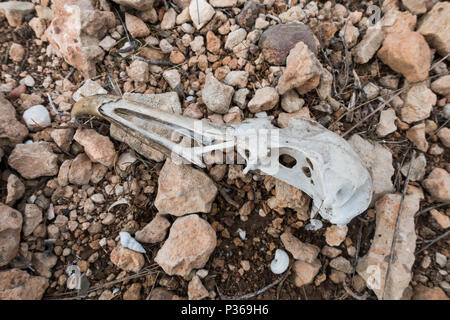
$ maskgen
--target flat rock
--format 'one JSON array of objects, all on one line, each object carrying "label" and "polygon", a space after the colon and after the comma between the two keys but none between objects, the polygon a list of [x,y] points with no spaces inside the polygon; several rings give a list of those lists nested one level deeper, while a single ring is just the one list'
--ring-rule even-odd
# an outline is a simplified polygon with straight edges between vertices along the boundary
[{"label": "flat rock", "polygon": [[409,123],[415,122],[426,119],[430,116],[432,110],[437,101],[437,96],[429,89],[425,83],[419,83],[412,86],[408,91],[406,95],[404,104],[400,110],[400,117],[402,121]]},{"label": "flat rock", "polygon": [[166,218],[161,215],[156,215],[156,217],[141,230],[137,231],[135,235],[136,240],[143,243],[157,243],[162,241],[166,238],[167,231],[170,226],[170,222]]},{"label": "flat rock", "polygon": [[[73,160],[70,165],[70,168],[68,174],[68,179],[69,183],[77,185],[88,185],[92,174],[92,163],[88,156],[84,153],[79,153]],[[61,168],[60,171],[61,173]]]},{"label": "flat rock", "polygon": [[16,111],[12,104],[0,93],[0,114],[2,115],[0,118],[0,146],[13,146],[18,143],[22,143],[25,138],[28,134],[28,130],[26,126],[18,121],[16,117]]},{"label": "flat rock", "polygon": [[264,31],[259,40],[258,44],[261,49],[266,61],[273,65],[285,65],[287,57],[292,49],[293,49],[298,42],[302,42],[307,45],[311,52],[317,55],[318,47],[313,31],[306,25],[302,23],[293,23],[291,24],[277,24],[270,27],[265,31]]},{"label": "flat rock", "polygon": [[301,241],[290,233],[284,232],[280,237],[281,240],[286,250],[290,252],[294,258],[294,259],[304,261],[309,263],[313,263],[317,257],[320,251],[320,248],[314,245],[309,244]]},{"label": "flat rock", "polygon": [[84,84],[79,88],[78,88],[72,96],[73,100],[77,102],[78,101],[82,98],[99,94],[107,94],[108,92],[97,82],[90,79],[89,79],[84,82]]},{"label": "flat rock", "polygon": [[30,276],[27,272],[16,269],[12,269],[0,272],[0,300],[40,300],[44,294],[49,285],[49,281],[46,278],[38,276]]},{"label": "flat rock", "polygon": [[432,196],[432,197],[438,201],[441,201],[446,203],[450,203],[450,174],[446,170],[439,168],[434,168],[428,176],[422,183],[424,187]]},{"label": "flat rock", "polygon": [[123,270],[137,273],[141,270],[145,263],[144,254],[125,248],[119,243],[113,250],[110,255],[110,260],[119,268]]},{"label": "flat rock", "polygon": [[304,107],[298,111],[290,113],[280,113],[277,120],[277,123],[280,128],[284,128],[288,127],[290,120],[295,118],[302,117],[310,118],[310,113],[308,107]]},{"label": "flat rock", "polygon": [[415,82],[422,81],[429,76],[428,75],[431,63],[431,52],[426,41],[422,35],[418,32],[408,31],[409,32],[395,33],[391,33],[386,36],[382,47],[378,52],[378,57],[393,70],[400,73],[410,82]]},{"label": "flat rock", "polygon": [[167,159],[160,173],[158,181],[158,192],[155,201],[155,205],[161,214],[168,213],[176,216],[180,216],[191,213],[202,212],[206,213],[210,212],[212,203],[217,195],[217,188],[212,180],[203,172],[194,168],[190,165],[182,164],[178,165]]},{"label": "flat rock", "polygon": [[189,283],[188,286],[188,296],[189,300],[200,300],[209,296],[209,291],[205,288],[200,279],[196,274]]},{"label": "flat rock", "polygon": [[355,47],[352,52],[355,62],[360,64],[364,64],[368,62],[375,54],[381,46],[384,39],[384,35],[381,28],[372,27],[367,29],[366,33],[361,41]]},{"label": "flat rock", "polygon": [[450,34],[449,30],[450,26],[450,3],[446,1],[442,1],[444,2],[439,2],[434,5],[431,11],[428,12],[419,22],[417,30],[419,33],[423,35],[430,45],[432,47],[436,49],[439,54],[443,57],[450,53]]},{"label": "flat rock", "polygon": [[33,179],[44,176],[55,176],[58,172],[57,155],[53,153],[50,143],[45,142],[36,142],[28,144],[17,144],[11,153],[7,163],[17,171],[26,179]]},{"label": "flat rock", "polygon": [[399,194],[387,194],[376,202],[376,229],[371,246],[367,255],[361,258],[357,266],[357,272],[366,280],[367,286],[373,290],[379,299],[383,298],[390,300],[399,300],[403,295],[404,290],[408,287],[412,277],[411,270],[415,260],[415,255],[416,239],[414,217],[415,213],[419,210],[420,199],[418,195],[407,195],[404,200],[402,212],[400,218],[394,251],[395,258],[391,266],[390,274],[386,288],[384,288],[392,242],[402,196]]},{"label": "flat rock", "polygon": [[185,276],[189,274],[192,270],[204,267],[215,247],[217,242],[216,237],[216,233],[206,220],[201,219],[198,215],[193,214],[188,216],[179,218],[174,222],[170,230],[169,237],[157,254],[155,260],[163,269],[167,274]]},{"label": "flat rock", "polygon": [[204,88],[202,90],[202,98],[208,109],[216,113],[224,114],[227,113],[233,97],[234,91],[233,87],[222,83],[214,77],[213,73],[209,73],[206,77]]},{"label": "flat rock", "polygon": [[[22,228],[22,214],[18,211],[4,204],[0,203],[0,268],[6,265],[17,255],[19,247],[20,241],[20,236]],[[1,295],[1,288],[5,288],[5,286],[0,286],[0,297]]]},{"label": "flat rock", "polygon": [[397,118],[396,114],[394,109],[387,109],[382,111],[381,110],[379,122],[377,126],[376,131],[377,135],[381,137],[384,137],[396,131],[397,127],[395,121]]},{"label": "flat rock", "polygon": [[78,129],[74,136],[74,140],[84,147],[85,152],[92,162],[100,163],[108,167],[112,167],[116,154],[114,146],[109,137],[101,135],[93,129]]},{"label": "flat rock", "polygon": [[194,25],[197,30],[199,30],[209,22],[213,17],[215,13],[215,11],[213,7],[205,0],[199,0],[195,1],[191,1],[189,6],[189,10],[190,16]]}]

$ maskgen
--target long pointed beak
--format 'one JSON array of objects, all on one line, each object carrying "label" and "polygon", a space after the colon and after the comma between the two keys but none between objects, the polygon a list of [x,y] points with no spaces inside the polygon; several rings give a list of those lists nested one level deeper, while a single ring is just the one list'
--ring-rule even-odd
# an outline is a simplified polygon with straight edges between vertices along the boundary
[{"label": "long pointed beak", "polygon": [[105,119],[104,115],[100,111],[101,106],[107,103],[116,101],[122,98],[121,97],[112,95],[95,95],[93,96],[85,97],[80,100],[73,105],[71,113],[72,119],[82,115],[90,115]]}]

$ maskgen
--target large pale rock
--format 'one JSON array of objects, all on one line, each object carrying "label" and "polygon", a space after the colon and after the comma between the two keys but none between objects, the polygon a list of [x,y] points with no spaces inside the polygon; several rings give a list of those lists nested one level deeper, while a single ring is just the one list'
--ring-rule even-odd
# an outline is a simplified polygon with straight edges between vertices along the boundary
[{"label": "large pale rock", "polygon": [[450,174],[446,170],[439,168],[434,168],[432,172],[428,176],[422,183],[426,190],[431,194],[433,198],[439,201],[450,203]]},{"label": "large pale rock", "polygon": [[170,230],[169,236],[163,246],[158,252],[155,260],[163,269],[167,274],[185,276],[189,274],[191,270],[204,267],[215,247],[217,242],[216,238],[216,234],[214,230],[208,223],[197,215],[193,214],[188,216],[179,218],[175,221]]},{"label": "large pale rock", "polygon": [[180,216],[191,213],[202,212],[208,213],[211,209],[211,206],[217,194],[217,188],[212,180],[203,172],[194,168],[190,165],[182,164],[178,165],[167,159],[160,173],[158,181],[158,192],[155,201],[155,205],[158,209],[160,213],[168,213],[176,216]]},{"label": "large pale rock", "polygon": [[98,43],[106,34],[107,30],[115,26],[115,18],[113,12],[102,11],[95,9],[93,1],[89,0],[57,0],[53,2],[53,19],[45,34],[47,38],[54,48],[64,59],[69,64],[81,71],[86,79],[96,76],[96,71],[95,64],[103,59],[104,53]]},{"label": "large pale rock", "polygon": [[414,253],[416,245],[416,240],[414,216],[419,209],[420,197],[416,194],[406,196],[404,201],[397,234],[395,246],[393,253],[395,257],[391,266],[390,273],[386,288],[384,287],[393,237],[398,216],[400,204],[402,196],[399,194],[388,194],[376,202],[376,228],[374,237],[371,246],[367,255],[360,259],[357,268],[357,272],[366,280],[367,286],[373,290],[379,299],[383,298],[390,300],[399,300],[402,296],[404,291],[408,286],[412,276],[411,269],[415,259]]},{"label": "large pale rock", "polygon": [[[7,265],[17,254],[18,252],[20,241],[20,235],[22,227],[22,221],[23,223],[22,215],[20,212],[4,204],[0,203],[0,267]],[[1,290],[2,286],[0,286],[0,297],[1,295]]]},{"label": "large pale rock", "polygon": [[409,31],[405,32],[399,33],[391,33],[386,36],[382,47],[378,52],[378,57],[393,70],[400,73],[410,82],[416,82],[421,81],[428,77],[428,75],[431,63],[431,52],[426,41],[420,33]]},{"label": "large pale rock", "polygon": [[11,153],[7,163],[22,175],[26,179],[32,179],[44,176],[55,176],[58,172],[57,155],[53,153],[50,143],[45,142],[36,142],[28,144],[17,144]]},{"label": "large pale rock", "polygon": [[367,63],[375,54],[380,47],[384,39],[384,36],[381,28],[373,27],[367,30],[363,38],[353,50],[352,53],[354,57],[354,60],[356,63],[363,64]]},{"label": "large pale rock", "polygon": [[40,300],[44,294],[50,282],[46,278],[39,276],[30,276],[27,272],[16,269],[12,269],[0,272],[0,300]]},{"label": "large pale rock", "polygon": [[257,113],[263,111],[267,111],[272,109],[278,105],[279,100],[279,96],[276,89],[271,87],[264,87],[256,90],[254,97],[249,101],[248,105],[248,109],[253,113]]},{"label": "large pale rock", "polygon": [[28,130],[26,126],[18,121],[17,122],[16,115],[16,111],[12,104],[1,94],[0,95],[0,146],[14,146],[15,144],[23,142],[23,141],[28,134]]},{"label": "large pale rock", "polygon": [[450,53],[450,3],[447,1],[443,1],[435,4],[430,12],[427,13],[421,20],[418,25],[417,31],[423,35],[431,46],[436,49],[441,56],[445,56]]},{"label": "large pale rock", "polygon": [[233,87],[224,84],[217,80],[211,72],[206,77],[204,88],[202,90],[202,98],[208,109],[216,113],[224,114],[227,113],[233,97],[234,91]]},{"label": "large pale rock", "polygon": [[277,123],[279,127],[284,128],[288,127],[290,120],[296,118],[301,117],[305,117],[310,118],[310,113],[308,107],[304,107],[298,111],[290,113],[280,113],[277,120]]},{"label": "large pale rock", "polygon": [[241,28],[239,29],[229,33],[226,41],[225,44],[224,48],[228,50],[231,50],[239,44],[246,38],[247,34],[246,30],[243,28]]},{"label": "large pale rock", "polygon": [[36,105],[27,109],[23,114],[23,118],[29,129],[33,131],[38,131],[50,126],[51,126],[51,119],[49,111],[42,105]]},{"label": "large pale rock", "polygon": [[156,217],[141,230],[137,231],[135,235],[135,239],[140,242],[145,243],[157,243],[162,241],[166,238],[167,230],[170,226],[170,222],[166,218],[161,215],[157,215]]},{"label": "large pale rock", "polygon": [[425,83],[419,83],[412,86],[408,91],[406,95],[404,104],[400,110],[400,116],[403,121],[410,123],[426,119],[430,116],[432,110],[437,101],[437,96],[429,89]]},{"label": "large pale rock", "polygon": [[139,10],[147,10],[152,8],[154,3],[154,0],[112,0],[115,2],[122,5]]},{"label": "large pale rock", "polygon": [[392,165],[392,154],[388,149],[377,143],[372,143],[363,139],[358,135],[354,134],[348,141],[351,146],[360,157],[363,163],[369,171],[372,177],[374,193],[374,201],[384,194],[394,191],[394,187],[391,179],[395,171]]},{"label": "large pale rock", "polygon": [[7,1],[0,3],[0,11],[6,18],[10,26],[15,27],[21,25],[23,20],[26,15],[32,13],[34,10],[34,4],[29,2],[21,1]]},{"label": "large pale rock", "polygon": [[93,95],[102,94],[107,94],[108,92],[97,82],[90,79],[89,79],[84,82],[84,84],[79,88],[78,88],[72,96],[73,100],[77,102],[78,101],[84,97],[93,96]]},{"label": "large pale rock", "polygon": [[320,77],[322,66],[313,53],[304,42],[298,42],[290,52],[286,60],[286,68],[278,82],[278,92],[282,95],[291,89],[296,89],[299,93],[304,94],[318,86],[320,82]]},{"label": "large pale rock", "polygon": [[197,0],[195,1],[191,1],[189,6],[189,10],[190,16],[194,25],[197,30],[199,30],[209,22],[213,17],[215,13],[214,8],[205,0]]},{"label": "large pale rock", "polygon": [[316,246],[311,244],[305,243],[301,241],[290,233],[285,231],[280,237],[281,240],[287,251],[291,253],[294,259],[304,261],[309,263],[313,263],[317,257],[320,251],[320,248]]},{"label": "large pale rock", "polygon": [[74,140],[84,147],[85,152],[92,162],[97,162],[109,167],[113,165],[116,154],[114,146],[109,137],[101,135],[93,129],[86,129],[82,130],[78,129],[74,136]]},{"label": "large pale rock", "polygon": [[129,249],[124,247],[119,243],[113,250],[110,255],[110,260],[119,268],[123,270],[137,273],[141,270],[145,263],[144,254]]},{"label": "large pale rock", "polygon": [[282,109],[288,113],[291,113],[299,111],[303,106],[305,102],[304,100],[300,98],[294,89],[288,91],[282,96],[281,101],[281,105]]}]

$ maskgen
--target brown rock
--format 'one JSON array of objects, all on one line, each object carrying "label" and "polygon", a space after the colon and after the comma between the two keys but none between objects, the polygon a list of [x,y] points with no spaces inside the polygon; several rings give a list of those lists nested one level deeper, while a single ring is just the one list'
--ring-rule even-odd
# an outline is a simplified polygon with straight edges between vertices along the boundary
[{"label": "brown rock", "polygon": [[16,115],[16,110],[8,100],[0,93],[0,115],[1,113],[0,122],[0,146],[13,146],[18,143],[22,142],[28,134],[28,130],[26,126],[18,121],[17,122]]},{"label": "brown rock", "polygon": [[170,55],[170,61],[175,64],[180,64],[184,62],[185,60],[185,56],[181,52],[177,50],[173,50]]},{"label": "brown rock", "polygon": [[445,97],[446,97],[447,101],[450,101],[450,75],[445,75],[447,76],[443,76],[432,82],[431,87],[432,90],[437,93]]},{"label": "brown rock", "polygon": [[291,24],[277,24],[270,27],[262,34],[258,43],[266,61],[273,65],[285,65],[286,59],[290,52],[298,42],[302,42],[307,45],[311,52],[317,55],[318,47],[313,31],[306,25],[301,23],[293,23]]},{"label": "brown rock", "polygon": [[439,201],[450,203],[450,174],[446,170],[439,168],[434,168],[432,172],[428,176],[422,183],[426,190],[431,194],[433,198]]},{"label": "brown rock", "polygon": [[139,10],[147,10],[152,8],[154,3],[154,0],[112,0],[115,2],[124,6],[133,8]]},{"label": "brown rock", "polygon": [[144,21],[137,17],[127,13],[125,13],[125,23],[128,30],[131,36],[134,38],[146,37],[150,34],[150,30],[147,26]]},{"label": "brown rock", "polygon": [[55,129],[51,131],[50,135],[53,140],[58,146],[58,147],[67,152],[70,150],[72,140],[74,132],[75,131],[71,128],[64,128],[60,129]]},{"label": "brown rock", "polygon": [[419,83],[412,86],[408,91],[405,98],[405,102],[400,111],[400,116],[403,121],[410,123],[426,119],[430,116],[433,107],[436,103],[437,99],[436,95],[429,89],[425,83]]},{"label": "brown rock", "polygon": [[[7,265],[17,254],[18,252],[20,240],[20,235],[22,227],[22,214],[18,211],[10,207],[0,203],[0,267]],[[0,285],[0,297],[1,295],[1,286]]]},{"label": "brown rock", "polygon": [[208,223],[197,215],[193,214],[185,217],[178,218],[174,223],[171,228],[169,236],[163,246],[158,252],[155,260],[163,269],[167,274],[172,275],[176,274],[182,276],[188,275],[192,269],[201,268],[206,264],[217,243],[215,231]]},{"label": "brown rock", "polygon": [[35,229],[42,221],[43,216],[42,211],[37,205],[33,204],[27,204],[25,205],[24,214],[23,235],[26,237],[32,234]]},{"label": "brown rock", "polygon": [[414,294],[412,299],[415,300],[449,300],[449,299],[443,290],[437,287],[434,288],[430,288],[425,286],[421,284],[418,284],[414,289]]},{"label": "brown rock", "polygon": [[[85,153],[77,154],[77,157],[72,161],[70,165],[70,169],[68,173],[68,179],[69,183],[77,185],[84,185],[89,184],[92,172],[92,163],[89,158]],[[61,174],[61,169],[60,172]]]},{"label": "brown rock", "polygon": [[405,32],[414,31],[415,25],[416,25],[417,17],[409,12],[407,11],[400,11],[397,9],[392,10],[388,10],[382,20],[380,21],[382,30],[385,36],[392,33],[400,33]]},{"label": "brown rock", "polygon": [[252,0],[248,0],[250,1],[246,1],[244,6],[241,11],[235,18],[237,23],[242,27],[247,29],[251,29],[253,26],[257,18],[260,6],[259,4]]},{"label": "brown rock", "polygon": [[211,205],[215,198],[217,193],[217,188],[212,180],[203,172],[185,164],[177,165],[168,159],[161,170],[158,181],[158,192],[155,201],[155,205],[158,209],[160,213],[169,213],[176,216],[180,216],[191,213],[200,212],[208,213],[211,209]]},{"label": "brown rock", "polygon": [[331,246],[338,246],[344,241],[348,231],[348,227],[346,226],[342,226],[335,225],[328,227],[325,232],[325,236],[327,244]]},{"label": "brown rock", "polygon": [[156,217],[141,230],[136,232],[135,237],[136,240],[143,243],[157,243],[162,241],[166,238],[167,230],[170,226],[170,222],[166,218],[161,215],[156,215]]},{"label": "brown rock", "polygon": [[269,87],[264,87],[256,90],[254,97],[249,101],[248,105],[248,109],[253,113],[257,113],[263,111],[267,111],[272,109],[278,105],[279,100],[279,96],[275,88]]},{"label": "brown rock", "polygon": [[27,272],[16,269],[9,270],[0,272],[0,300],[40,300],[42,297],[49,284],[49,281],[43,277],[37,276],[30,276]]},{"label": "brown rock", "polygon": [[425,136],[425,125],[426,124],[422,123],[408,129],[406,136],[418,149],[424,152],[426,152],[427,151],[429,146]]},{"label": "brown rock", "polygon": [[110,255],[110,260],[119,268],[123,270],[137,273],[141,270],[145,263],[145,260],[143,254],[123,247],[119,243],[113,250]]},{"label": "brown rock", "polygon": [[367,286],[373,290],[379,299],[398,300],[402,297],[404,291],[408,286],[411,279],[411,268],[415,260],[414,254],[416,243],[414,216],[419,209],[420,197],[416,194],[406,196],[403,205],[402,213],[398,225],[398,232],[394,251],[395,259],[391,265],[390,276],[385,289],[385,281],[393,237],[399,211],[399,208],[402,196],[399,194],[389,194],[384,196],[376,202],[376,228],[374,237],[371,246],[367,255],[360,259],[357,268],[357,272],[366,280]]},{"label": "brown rock", "polygon": [[32,263],[35,268],[37,273],[41,276],[47,278],[51,278],[52,274],[51,270],[56,264],[58,260],[58,259],[55,255],[46,253],[44,252],[35,252],[32,259]]},{"label": "brown rock", "polygon": [[123,296],[123,300],[141,300],[141,291],[142,285],[138,283],[133,283],[124,294]]},{"label": "brown rock", "polygon": [[20,26],[25,16],[33,12],[34,10],[34,4],[29,2],[21,1],[5,1],[0,4],[0,12],[7,20],[9,25],[13,27]]},{"label": "brown rock", "polygon": [[421,81],[428,77],[428,73],[431,62],[431,52],[426,41],[422,35],[416,32],[408,31],[410,32],[394,33],[387,34],[382,47],[378,52],[378,57],[393,70],[402,74],[410,82],[416,82]]},{"label": "brown rock", "polygon": [[310,118],[310,115],[308,107],[305,107],[296,112],[288,113],[280,113],[277,120],[277,123],[279,127],[284,128],[288,127],[289,122],[292,118],[293,119],[300,117],[303,117]]},{"label": "brown rock", "polygon": [[421,20],[418,25],[417,31],[422,34],[431,46],[436,49],[441,56],[445,56],[450,53],[450,34],[449,30],[450,24],[450,3],[446,1],[442,2],[439,2],[434,5],[431,11],[426,14]]},{"label": "brown rock", "polygon": [[52,152],[52,149],[50,144],[46,142],[36,142],[28,144],[17,144],[13,150],[8,160],[8,164],[22,175],[26,179],[32,179],[44,176],[55,176],[58,172],[57,155]]},{"label": "brown rock", "polygon": [[209,292],[208,291],[203,285],[200,279],[196,274],[189,283],[188,286],[188,294],[189,300],[200,300],[209,296]]},{"label": "brown rock", "polygon": [[9,55],[10,59],[17,63],[17,62],[21,62],[25,54],[25,50],[23,46],[19,44],[15,43],[13,43],[10,48],[9,51]]},{"label": "brown rock", "polygon": [[314,245],[302,242],[290,233],[284,232],[280,238],[287,251],[291,253],[294,259],[304,261],[309,263],[313,263],[317,257],[320,251],[320,248]]},{"label": "brown rock", "polygon": [[220,50],[221,46],[221,42],[220,38],[215,35],[214,32],[210,31],[208,31],[206,35],[207,49],[209,51],[214,54],[218,54]]},{"label": "brown rock", "polygon": [[450,228],[450,217],[447,216],[435,209],[431,209],[430,213],[433,218],[439,225],[443,230]]},{"label": "brown rock", "polygon": [[165,288],[159,287],[157,287],[152,290],[147,298],[147,300],[172,300],[172,298],[174,295],[175,294]]},{"label": "brown rock", "polygon": [[7,186],[7,195],[6,202],[5,200],[6,205],[14,205],[14,203],[18,200],[22,198],[25,192],[25,186],[21,180],[15,175],[11,173],[8,177]]},{"label": "brown rock", "polygon": [[314,278],[318,273],[321,267],[321,262],[316,258],[312,263],[310,263],[303,261],[296,261],[293,265],[294,276],[294,280],[295,286],[300,287],[307,285],[313,282]]},{"label": "brown rock", "polygon": [[97,162],[102,164],[110,168],[114,163],[115,158],[116,154],[114,146],[109,137],[101,135],[93,129],[86,129],[82,130],[78,129],[74,136],[74,140],[84,147],[86,153],[92,162]]}]

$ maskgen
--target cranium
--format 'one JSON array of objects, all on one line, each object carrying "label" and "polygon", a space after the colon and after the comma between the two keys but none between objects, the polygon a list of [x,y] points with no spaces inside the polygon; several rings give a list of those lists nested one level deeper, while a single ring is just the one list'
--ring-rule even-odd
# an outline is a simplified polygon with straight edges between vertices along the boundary
[{"label": "cranium", "polygon": [[[271,117],[259,117],[232,124],[218,124],[186,117],[157,110],[148,106],[110,95],[100,95],[84,98],[75,104],[72,111],[73,117],[85,114],[93,115],[107,120],[119,126],[128,133],[149,146],[158,146],[161,151],[169,156],[174,153],[191,163],[205,168],[202,156],[206,153],[218,150],[235,150],[248,163],[243,172],[257,169],[302,190],[313,199],[312,217],[317,213],[332,223],[343,225],[367,209],[372,199],[372,183],[370,175],[358,156],[344,139],[309,118],[296,118],[291,120],[287,128],[279,129],[271,124]],[[195,141],[194,146],[188,146],[174,142],[170,137],[174,131]],[[280,160],[282,156],[288,156],[292,160],[290,165],[284,165]]]}]

